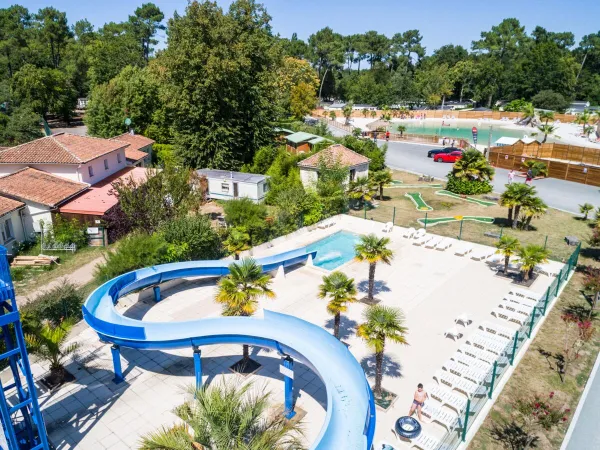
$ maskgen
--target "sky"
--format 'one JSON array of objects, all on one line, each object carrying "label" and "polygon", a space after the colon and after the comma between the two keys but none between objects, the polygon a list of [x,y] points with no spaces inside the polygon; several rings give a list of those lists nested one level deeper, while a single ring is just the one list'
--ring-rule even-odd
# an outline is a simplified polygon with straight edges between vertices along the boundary
[{"label": "sky", "polygon": [[[326,26],[343,35],[361,33],[371,30],[375,30],[388,36],[411,29],[419,29],[428,54],[441,46],[449,43],[470,48],[471,42],[479,38],[481,31],[487,30],[509,17],[516,17],[529,33],[537,24],[551,31],[569,31],[574,32],[577,44],[582,36],[600,31],[600,0],[452,0],[428,0],[424,1],[406,0],[261,0],[272,18],[273,32],[284,37],[290,37],[295,31],[300,38],[307,39],[309,35]],[[109,21],[122,22],[140,5],[148,0],[20,0],[20,4],[33,11],[50,5],[66,13],[70,24],[86,17],[96,28]],[[188,0],[154,0],[169,19],[176,9],[180,14],[184,12]],[[227,7],[232,0],[216,0],[220,5]],[[2,0],[0,4],[9,4],[10,0]],[[158,39],[165,41],[164,31]]]}]

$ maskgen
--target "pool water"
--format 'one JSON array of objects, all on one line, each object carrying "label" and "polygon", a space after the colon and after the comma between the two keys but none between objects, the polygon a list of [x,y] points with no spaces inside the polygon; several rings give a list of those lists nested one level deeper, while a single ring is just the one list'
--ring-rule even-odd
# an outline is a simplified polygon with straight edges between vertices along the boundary
[{"label": "pool water", "polygon": [[313,265],[327,270],[332,270],[353,259],[355,256],[354,245],[360,241],[360,236],[351,232],[343,231],[339,231],[328,237],[313,243],[307,247],[308,251],[317,251],[317,255],[313,261]]},{"label": "pool water", "polygon": [[[473,121],[468,123],[461,120],[459,125],[456,120],[445,121],[446,123],[450,122],[451,126],[441,126],[442,120],[429,121],[416,121],[413,120],[400,122],[406,127],[406,133],[412,134],[435,135],[452,139],[465,139],[472,144],[472,127],[475,126],[478,130],[478,144],[487,146],[490,133],[490,123],[485,121]],[[501,128],[501,125],[493,124],[491,131],[491,142],[493,146],[495,141],[502,137],[522,138],[537,130],[532,128],[514,129]],[[399,123],[393,122],[391,128],[396,131]]]}]

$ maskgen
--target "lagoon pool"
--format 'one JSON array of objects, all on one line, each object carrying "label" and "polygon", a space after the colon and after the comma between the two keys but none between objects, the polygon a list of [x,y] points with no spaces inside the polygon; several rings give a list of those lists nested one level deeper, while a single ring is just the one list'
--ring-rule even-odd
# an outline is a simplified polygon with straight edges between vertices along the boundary
[{"label": "lagoon pool", "polygon": [[314,266],[329,270],[333,270],[345,263],[350,261],[355,257],[354,245],[360,241],[360,236],[351,232],[343,231],[339,231],[328,237],[311,244],[307,247],[308,251],[317,251],[316,257],[313,261]]}]

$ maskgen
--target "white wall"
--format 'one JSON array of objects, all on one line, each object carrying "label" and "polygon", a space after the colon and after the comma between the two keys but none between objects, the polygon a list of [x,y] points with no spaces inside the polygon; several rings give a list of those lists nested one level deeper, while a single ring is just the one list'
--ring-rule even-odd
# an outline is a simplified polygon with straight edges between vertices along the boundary
[{"label": "white wall", "polygon": [[[314,188],[317,182],[318,178],[318,173],[316,169],[300,168],[300,177],[304,187],[307,188]],[[354,167],[355,173],[355,179],[363,177],[368,177],[369,169],[369,163],[365,163]],[[346,180],[346,184],[348,184],[349,180],[349,174]]]},{"label": "white wall", "polygon": [[0,226],[3,230],[5,226],[5,222],[9,219],[11,220],[13,233],[13,238],[6,241],[2,238],[2,233],[0,233],[0,244],[6,247],[10,254],[13,250],[13,246],[20,242],[24,241],[28,236],[24,230],[19,212],[21,210],[16,210],[11,212],[0,217]]},{"label": "white wall", "polygon": [[[229,200],[233,199],[233,183],[236,181],[226,178],[208,178],[209,197],[213,199],[225,200]],[[247,197],[257,202],[263,200],[266,193],[264,188],[266,184],[264,180],[257,184],[253,183],[238,182],[238,198]],[[228,189],[222,189],[225,184]]]},{"label": "white wall", "polygon": [[37,232],[41,231],[40,223],[39,223],[42,219],[46,225],[52,223],[52,218],[50,210],[48,206],[43,205],[27,201],[23,201],[26,205],[24,217],[25,227],[28,232],[32,231]]},{"label": "white wall", "polygon": [[[48,173],[75,181],[94,184],[122,169],[127,167],[124,149],[113,152],[82,165],[72,164],[0,164],[0,176],[8,175],[13,173],[28,166]],[[93,166],[94,177],[89,177],[88,172],[88,166]],[[105,170],[104,165],[104,159],[108,159],[109,170]],[[121,163],[118,164],[117,153],[121,153]]]}]

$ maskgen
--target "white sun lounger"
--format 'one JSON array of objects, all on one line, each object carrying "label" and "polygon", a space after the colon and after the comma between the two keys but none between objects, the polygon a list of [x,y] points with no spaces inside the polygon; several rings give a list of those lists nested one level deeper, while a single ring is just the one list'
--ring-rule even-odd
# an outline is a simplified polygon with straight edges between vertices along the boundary
[{"label": "white sun lounger", "polygon": [[519,297],[512,294],[508,294],[503,298],[506,300],[519,304],[528,306],[532,308],[538,305],[538,301],[533,300],[522,297]]},{"label": "white sun lounger", "polygon": [[459,314],[455,320],[455,324],[462,323],[465,327],[472,323],[472,321],[470,317],[467,313],[461,313],[460,316]]},{"label": "white sun lounger", "polygon": [[422,450],[438,450],[440,443],[440,439],[433,437],[421,432],[417,438],[411,440],[411,447],[416,447]]},{"label": "white sun lounger", "polygon": [[438,384],[432,383],[425,387],[425,391],[433,398],[437,400],[444,405],[446,405],[454,409],[459,413],[462,413],[466,407],[467,401],[467,397],[460,393],[453,391],[442,386]]},{"label": "white sun lounger", "polygon": [[463,335],[456,327],[452,327],[444,332],[444,336],[447,337],[452,337],[455,341],[461,338]]},{"label": "white sun lounger", "polygon": [[555,277],[558,275],[559,271],[555,265],[549,264],[540,264],[535,266],[534,271],[546,275],[550,277]]},{"label": "white sun lounger", "polygon": [[516,312],[524,315],[529,316],[533,310],[533,306],[526,305],[510,301],[504,298],[499,305],[500,308],[508,309],[510,311]]},{"label": "white sun lounger", "polygon": [[480,328],[492,334],[497,335],[503,338],[508,339],[513,339],[515,335],[516,331],[506,327],[493,323],[487,321],[481,322]]},{"label": "white sun lounger", "polygon": [[526,321],[527,317],[522,314],[508,310],[507,309],[498,307],[493,310],[492,314],[498,318],[517,323],[522,326]]},{"label": "white sun lounger", "polygon": [[518,288],[511,288],[511,289],[508,294],[512,294],[519,297],[523,297],[527,299],[538,301],[542,297],[546,294],[542,294],[536,293],[532,291],[527,290]]},{"label": "white sun lounger", "polygon": [[390,233],[393,229],[393,223],[391,222],[387,222],[384,226],[383,230],[381,230],[385,233]]},{"label": "white sun lounger", "polygon": [[414,241],[413,244],[413,245],[417,246],[421,246],[427,243],[434,238],[430,235],[425,235],[420,238]]},{"label": "white sun lounger", "polygon": [[328,221],[324,221],[319,224],[318,227],[319,228],[323,229],[328,228],[335,225],[335,222],[331,220],[326,220]]},{"label": "white sun lounger", "polygon": [[453,240],[448,238],[444,238],[436,247],[436,250],[443,251],[444,251],[453,245]]},{"label": "white sun lounger", "polygon": [[483,248],[472,253],[471,258],[474,260],[483,261],[487,259],[495,253],[495,250],[491,248]]},{"label": "white sun lounger", "polygon": [[411,239],[416,232],[415,228],[410,227],[404,232],[403,237]]},{"label": "white sun lounger", "polygon": [[431,418],[431,420],[439,423],[446,427],[449,431],[455,428],[459,425],[459,418],[455,411],[453,412],[442,409],[441,403],[433,401],[430,401],[425,403],[424,407],[422,409],[422,413]]},{"label": "white sun lounger", "polygon": [[488,333],[480,332],[476,332],[467,338],[467,342],[475,346],[494,353],[498,355],[504,351],[507,345],[510,341],[507,339],[497,337]]},{"label": "white sun lounger", "polygon": [[426,234],[426,230],[423,228],[419,228],[413,235],[413,239],[419,239],[425,236]]},{"label": "white sun lounger", "polygon": [[464,378],[454,375],[449,372],[441,370],[435,372],[434,378],[441,384],[445,384],[455,390],[459,390],[469,396],[471,396],[476,392],[478,385]]},{"label": "white sun lounger", "polygon": [[461,364],[465,365],[469,367],[474,368],[485,371],[489,371],[491,365],[487,362],[468,355],[460,352],[456,352],[452,355],[451,359]]},{"label": "white sun lounger", "polygon": [[435,236],[424,245],[426,246],[424,247],[433,249],[434,248],[439,244],[440,244],[443,239],[444,238],[437,236]]},{"label": "white sun lounger", "polygon": [[456,255],[460,256],[464,256],[471,252],[473,249],[473,245],[472,245],[468,243],[464,243],[456,247],[455,254]]},{"label": "white sun lounger", "polygon": [[450,359],[444,363],[443,368],[445,369],[454,375],[456,375],[471,381],[477,384],[481,383],[485,379],[488,374],[489,370],[484,370],[473,367],[468,366]]},{"label": "white sun lounger", "polygon": [[465,343],[459,348],[459,352],[463,353],[466,355],[479,359],[488,363],[492,364],[498,359],[497,355],[492,354],[492,353],[485,350],[480,349],[472,345]]}]

